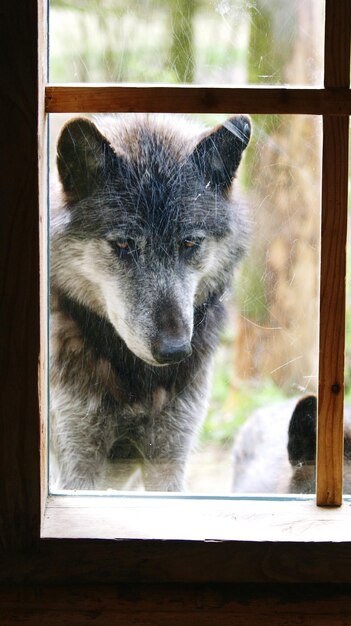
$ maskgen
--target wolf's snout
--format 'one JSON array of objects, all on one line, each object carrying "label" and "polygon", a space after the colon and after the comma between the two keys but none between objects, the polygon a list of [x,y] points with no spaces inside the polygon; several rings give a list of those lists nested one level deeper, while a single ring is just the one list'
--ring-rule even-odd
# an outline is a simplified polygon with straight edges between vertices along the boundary
[{"label": "wolf's snout", "polygon": [[163,364],[179,362],[191,355],[192,351],[191,343],[182,339],[181,340],[166,336],[161,335],[157,340],[153,342],[152,351],[153,356],[158,363]]},{"label": "wolf's snout", "polygon": [[175,299],[173,295],[166,294],[158,303],[155,314],[155,333],[151,345],[151,349],[153,357],[160,365],[175,363],[179,362],[190,356],[192,352],[191,342],[192,328],[192,320],[188,320],[186,316],[187,311]]}]

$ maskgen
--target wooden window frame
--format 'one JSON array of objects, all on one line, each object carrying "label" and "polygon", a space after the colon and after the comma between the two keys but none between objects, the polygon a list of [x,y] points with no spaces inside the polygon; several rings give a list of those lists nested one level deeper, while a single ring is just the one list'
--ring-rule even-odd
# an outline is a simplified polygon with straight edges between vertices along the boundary
[{"label": "wooden window frame", "polygon": [[193,500],[178,496],[155,500],[133,498],[75,497],[48,497],[45,470],[47,362],[45,347],[47,335],[46,315],[39,316],[47,301],[46,265],[38,261],[46,255],[46,205],[45,114],[49,112],[117,111],[290,113],[323,115],[323,157],[318,459],[317,466],[317,503],[323,506],[341,504],[345,287],[345,251],[347,215],[348,135],[351,100],[349,87],[350,59],[351,3],[347,0],[326,0],[325,57],[325,88],[259,88],[131,86],[46,86],[45,1],[5,0],[3,15],[10,37],[6,40],[7,64],[2,73],[7,132],[4,165],[4,221],[2,255],[4,348],[1,363],[4,399],[0,441],[0,531],[1,543],[0,582],[60,584],[74,583],[183,582],[351,582],[351,505],[346,501],[343,507],[317,508],[314,500],[308,498],[256,499],[218,498]]}]

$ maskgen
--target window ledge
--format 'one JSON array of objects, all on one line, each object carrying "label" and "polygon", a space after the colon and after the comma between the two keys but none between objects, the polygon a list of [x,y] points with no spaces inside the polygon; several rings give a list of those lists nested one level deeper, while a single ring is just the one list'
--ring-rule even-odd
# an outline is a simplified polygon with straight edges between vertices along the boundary
[{"label": "window ledge", "polygon": [[47,539],[61,538],[66,539],[145,539],[207,541],[301,542],[349,542],[351,538],[351,503],[346,500],[341,508],[318,508],[313,497],[298,496],[289,498],[249,496],[243,498],[231,497],[215,497],[168,495],[96,495],[88,495],[56,495],[48,498],[43,520],[41,537]]}]

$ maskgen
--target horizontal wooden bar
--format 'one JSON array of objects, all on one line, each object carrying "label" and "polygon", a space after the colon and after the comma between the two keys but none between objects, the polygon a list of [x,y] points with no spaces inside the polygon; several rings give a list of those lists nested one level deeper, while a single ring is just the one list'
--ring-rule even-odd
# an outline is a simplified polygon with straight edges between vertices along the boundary
[{"label": "horizontal wooden bar", "polygon": [[133,112],[186,113],[238,113],[245,112],[261,114],[277,113],[284,114],[340,115],[351,114],[351,91],[346,88],[320,88],[258,87],[260,86],[240,87],[168,85],[94,85],[90,84],[58,85],[49,84],[45,90],[45,99],[46,113],[94,113]]},{"label": "horizontal wooden bar", "polygon": [[77,626],[121,624],[125,626],[147,625],[152,626],[176,625],[189,626],[227,626],[234,625],[257,626],[258,618],[260,626],[270,626],[274,624],[314,626],[344,626],[351,621],[351,600],[348,587],[339,585],[296,585],[292,592],[291,585],[265,585],[263,590],[259,585],[179,584],[168,585],[138,584],[132,580],[127,584],[98,584],[93,586],[77,585],[62,585],[54,587],[47,585],[23,585],[19,587],[1,587],[0,595],[2,626],[11,626],[15,624],[55,626],[70,624]]},{"label": "horizontal wooden bar", "polygon": [[[0,584],[36,584],[40,583],[69,585],[73,584],[158,582],[163,583],[196,582],[211,583],[274,583],[278,582],[295,583],[351,583],[351,556],[350,543],[335,543],[327,541],[290,542],[288,536],[286,542],[234,541],[192,541],[128,540],[77,540],[53,539],[41,540],[38,547],[24,553],[5,555],[0,561]],[[256,519],[257,526],[262,523],[258,515]],[[309,525],[306,518],[305,526]],[[327,509],[331,511],[341,509]]]}]

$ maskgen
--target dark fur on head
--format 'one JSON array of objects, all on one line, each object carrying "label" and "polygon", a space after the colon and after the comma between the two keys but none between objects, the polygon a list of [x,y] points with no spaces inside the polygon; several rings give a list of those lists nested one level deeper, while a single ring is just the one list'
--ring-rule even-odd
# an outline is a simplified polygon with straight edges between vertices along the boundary
[{"label": "dark fur on head", "polygon": [[[195,433],[206,409],[210,357],[217,343],[223,317],[222,296],[230,283],[234,267],[245,251],[248,232],[246,212],[233,197],[232,183],[250,134],[250,122],[246,116],[235,117],[208,133],[175,116],[136,116],[99,117],[96,124],[84,118],[75,119],[65,126],[58,141],[57,162],[62,189],[61,201],[52,222],[52,344],[53,448],[58,459],[60,487],[83,487],[96,485],[105,457],[125,458],[126,452],[135,459],[143,459],[144,480],[148,489],[180,489],[183,484],[184,465]],[[74,398],[74,411],[69,408],[69,398]]]},{"label": "dark fur on head", "polygon": [[288,436],[288,454],[290,463],[294,466],[309,463],[315,463],[316,453],[316,428],[317,400],[315,396],[308,396],[301,399],[297,404],[292,415],[289,425]]}]

